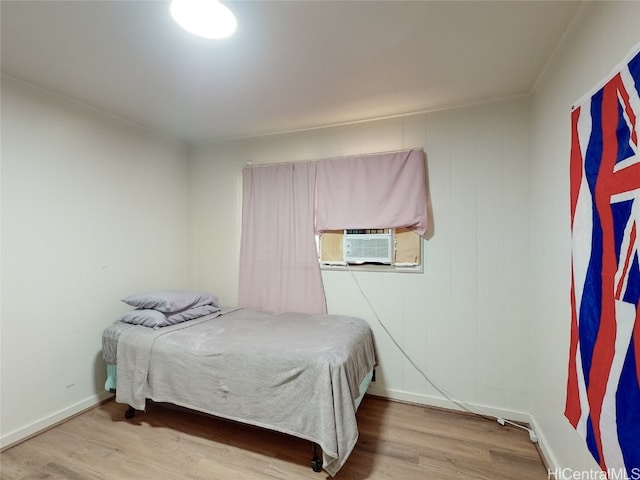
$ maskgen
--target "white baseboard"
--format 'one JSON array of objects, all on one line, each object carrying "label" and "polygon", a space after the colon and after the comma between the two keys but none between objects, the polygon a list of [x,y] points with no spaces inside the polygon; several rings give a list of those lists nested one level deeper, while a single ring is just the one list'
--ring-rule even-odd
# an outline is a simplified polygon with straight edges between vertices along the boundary
[{"label": "white baseboard", "polygon": [[[368,388],[367,392],[373,395],[384,397],[391,399],[452,410],[459,411],[466,411],[454,403],[445,398],[426,395],[422,395],[391,389],[383,388],[372,383]],[[511,410],[484,405],[476,404],[469,402],[472,407],[482,410],[493,416],[517,422],[523,422],[531,425],[531,419],[530,414],[521,411]]]},{"label": "white baseboard", "polygon": [[548,470],[548,478],[555,478],[552,473],[558,470],[559,464],[555,456],[552,451],[548,448],[548,444],[544,432],[540,428],[536,420],[532,415],[530,426],[535,431],[538,438],[538,449]]},{"label": "white baseboard", "polygon": [[0,437],[0,450],[4,450],[11,447],[32,437],[98,405],[114,395],[106,391],[93,396],[28,425]]}]

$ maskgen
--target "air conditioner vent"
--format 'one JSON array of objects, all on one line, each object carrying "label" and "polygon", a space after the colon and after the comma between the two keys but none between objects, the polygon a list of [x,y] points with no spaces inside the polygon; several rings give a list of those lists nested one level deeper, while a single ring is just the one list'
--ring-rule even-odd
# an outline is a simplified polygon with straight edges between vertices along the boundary
[{"label": "air conditioner vent", "polygon": [[394,252],[393,243],[393,237],[391,230],[387,233],[366,234],[354,233],[345,233],[343,241],[344,260],[348,263],[371,263],[392,264]]}]

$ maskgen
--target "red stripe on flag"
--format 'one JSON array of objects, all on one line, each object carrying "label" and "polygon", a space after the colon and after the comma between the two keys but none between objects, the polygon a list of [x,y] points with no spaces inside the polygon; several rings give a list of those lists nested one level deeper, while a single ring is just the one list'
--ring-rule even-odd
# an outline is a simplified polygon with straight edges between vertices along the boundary
[{"label": "red stripe on flag", "polygon": [[603,144],[602,157],[595,190],[595,202],[602,228],[602,268],[601,279],[602,283],[601,312],[599,327],[593,351],[589,380],[588,396],[593,430],[601,468],[606,471],[606,465],[603,453],[600,424],[603,401],[615,351],[616,326],[614,288],[617,265],[615,250],[614,229],[611,208],[611,196],[616,192],[613,183],[613,170],[616,162],[618,145],[616,132],[618,121],[618,102],[617,91],[621,76],[617,75],[603,88],[602,109],[602,134]]},{"label": "red stripe on flag", "polygon": [[[575,283],[572,265],[571,290],[571,322],[569,358],[565,415],[575,429],[582,414],[581,410],[578,377],[577,357],[578,337],[577,305],[575,294]],[[572,231],[582,178],[583,163],[578,132],[578,122],[582,108],[578,107],[571,114],[571,132],[570,179],[571,225]]]},{"label": "red stripe on flag", "polygon": [[572,272],[571,291],[571,320],[570,343],[567,389],[567,394],[565,408],[565,416],[574,428],[576,428],[580,419],[582,414],[580,400],[578,380],[577,363],[578,332],[577,309],[575,294],[575,283],[573,274]]},{"label": "red stripe on flag", "polygon": [[621,80],[619,88],[620,88],[619,92],[621,97],[624,104],[625,111],[629,119],[631,126],[630,130],[631,140],[635,145],[638,145],[638,140],[636,128],[636,124],[637,118],[631,104],[628,92],[627,91],[623,82]]},{"label": "red stripe on flag", "polygon": [[632,165],[628,166],[614,174],[612,180],[612,188],[617,193],[628,192],[640,188],[640,162]]},{"label": "red stripe on flag", "polygon": [[636,224],[637,223],[633,222],[632,227],[630,234],[629,244],[627,250],[623,266],[623,270],[621,275],[616,289],[615,298],[620,301],[621,298],[622,290],[626,276],[630,266],[632,254],[633,254],[636,237]]}]

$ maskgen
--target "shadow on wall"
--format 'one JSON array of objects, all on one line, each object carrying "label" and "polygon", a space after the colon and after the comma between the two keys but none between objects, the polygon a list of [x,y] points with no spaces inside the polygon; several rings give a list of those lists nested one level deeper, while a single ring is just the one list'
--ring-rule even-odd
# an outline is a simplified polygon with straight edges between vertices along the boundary
[{"label": "shadow on wall", "polygon": [[433,211],[430,191],[429,172],[427,155],[425,151],[425,172],[426,190],[427,212],[427,223],[425,232],[423,236],[424,240],[428,240],[432,238],[435,232]]},{"label": "shadow on wall", "polygon": [[101,349],[100,351],[96,356],[94,360],[93,369],[94,386],[94,390],[97,395],[101,395],[105,393],[105,383],[107,376],[107,371],[106,364],[103,358],[102,351]]}]

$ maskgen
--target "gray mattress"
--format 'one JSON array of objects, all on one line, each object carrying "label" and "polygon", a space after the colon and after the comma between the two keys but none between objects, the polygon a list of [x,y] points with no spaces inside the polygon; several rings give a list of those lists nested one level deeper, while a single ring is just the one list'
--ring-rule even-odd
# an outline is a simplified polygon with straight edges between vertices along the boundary
[{"label": "gray mattress", "polygon": [[146,327],[117,323],[107,328],[103,336],[103,354],[107,364],[117,364],[117,383],[116,400],[138,409],[144,409],[146,399],[172,403],[222,417],[290,434],[317,443],[323,450],[323,468],[331,475],[335,475],[347,459],[358,438],[355,414],[361,384],[375,365],[373,335],[367,322],[358,318],[334,315],[313,315],[289,313],[275,314],[244,309],[224,309],[215,314],[157,330]]}]

